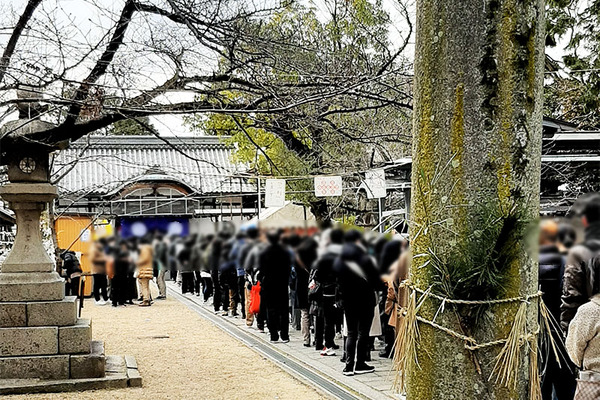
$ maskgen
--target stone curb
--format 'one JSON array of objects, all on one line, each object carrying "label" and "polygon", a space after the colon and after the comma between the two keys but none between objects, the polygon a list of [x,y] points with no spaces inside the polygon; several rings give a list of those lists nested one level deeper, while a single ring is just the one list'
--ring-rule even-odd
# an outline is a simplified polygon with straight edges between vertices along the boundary
[{"label": "stone curb", "polygon": [[106,356],[106,376],[102,378],[78,379],[49,380],[29,379],[6,379],[0,380],[0,395],[19,394],[71,392],[77,391],[121,389],[129,387],[142,387],[142,380],[137,369],[137,365],[133,356]]}]

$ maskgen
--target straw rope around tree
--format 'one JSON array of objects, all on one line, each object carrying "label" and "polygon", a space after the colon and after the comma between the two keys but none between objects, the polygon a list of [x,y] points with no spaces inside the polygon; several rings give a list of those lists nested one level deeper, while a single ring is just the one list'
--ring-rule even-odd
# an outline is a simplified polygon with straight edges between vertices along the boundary
[{"label": "straw rope around tree", "polygon": [[[538,336],[542,333],[550,340],[552,348],[558,360],[557,350],[550,329],[550,314],[542,300],[542,292],[504,299],[480,300],[465,300],[448,298],[431,292],[431,288],[424,290],[413,285],[409,280],[402,281],[399,287],[408,289],[407,304],[403,307],[398,304],[399,327],[396,338],[394,353],[394,366],[396,373],[396,378],[394,384],[395,389],[399,391],[405,391],[407,372],[420,367],[417,355],[417,344],[419,337],[419,323],[427,325],[459,340],[463,341],[466,349],[472,352],[490,347],[502,346],[493,369],[488,379],[506,387],[516,388],[517,381],[516,376],[521,359],[522,352],[525,348],[530,355],[529,377],[530,381],[529,400],[541,400],[541,392],[540,379],[538,368]],[[509,303],[520,303],[509,333],[507,337],[488,342],[480,343],[474,338],[434,322],[438,314],[445,312],[445,304],[476,306],[492,306]],[[431,299],[439,300],[441,304],[434,318],[430,320],[419,315],[419,311],[425,302]],[[530,332],[527,324],[527,308],[532,304],[539,308],[538,326]]]}]

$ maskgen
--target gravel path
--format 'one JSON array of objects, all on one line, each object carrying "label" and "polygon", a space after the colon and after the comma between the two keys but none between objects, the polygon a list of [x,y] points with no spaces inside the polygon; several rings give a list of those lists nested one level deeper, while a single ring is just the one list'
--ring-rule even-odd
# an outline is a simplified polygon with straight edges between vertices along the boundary
[{"label": "gravel path", "polygon": [[3,396],[3,400],[32,399],[56,400],[85,399],[95,400],[112,399],[148,399],[152,400],[169,399],[297,399],[307,400],[324,398],[316,390],[302,383],[281,369],[197,315],[176,300],[170,299],[164,301],[157,301],[152,307],[146,308],[131,306],[117,308],[95,306],[91,300],[86,300],[83,317],[93,319],[93,335],[96,340],[104,340],[107,354],[120,355],[129,354],[135,356],[143,381],[143,388],[69,393],[14,396]]}]

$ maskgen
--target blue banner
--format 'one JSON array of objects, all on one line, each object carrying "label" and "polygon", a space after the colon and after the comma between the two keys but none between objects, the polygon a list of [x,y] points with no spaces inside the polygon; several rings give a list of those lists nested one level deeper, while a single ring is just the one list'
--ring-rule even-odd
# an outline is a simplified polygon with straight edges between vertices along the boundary
[{"label": "blue banner", "polygon": [[126,239],[132,237],[142,237],[149,233],[153,234],[157,231],[167,235],[186,236],[189,234],[189,219],[185,218],[169,217],[141,217],[136,218],[128,217],[119,218],[120,228],[120,233],[121,237]]}]

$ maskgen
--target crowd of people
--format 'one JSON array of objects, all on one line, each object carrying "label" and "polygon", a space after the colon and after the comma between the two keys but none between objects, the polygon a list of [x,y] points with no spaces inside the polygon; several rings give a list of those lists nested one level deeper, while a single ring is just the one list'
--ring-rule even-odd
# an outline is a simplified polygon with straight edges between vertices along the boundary
[{"label": "crowd of people", "polygon": [[[550,218],[541,221],[539,241],[539,283],[543,298],[553,320],[551,327],[552,340],[543,342],[541,348],[545,350],[542,369],[542,396],[544,400],[571,400],[600,399],[600,195],[594,194],[584,200],[580,215],[584,238],[577,243],[577,231],[569,223],[558,223]],[[554,345],[558,358],[554,353]]]},{"label": "crowd of people", "polygon": [[[370,373],[375,369],[366,363],[371,360],[375,337],[380,337],[386,345],[379,357],[390,357],[395,337],[389,318],[390,310],[387,288],[391,268],[407,245],[406,241],[380,236],[368,240],[357,230],[344,231],[326,227],[320,234],[309,236],[283,230],[263,230],[250,226],[233,235],[224,231],[218,234],[201,236],[192,235],[187,238],[173,238],[165,249],[170,278],[180,283],[182,294],[201,296],[205,302],[211,301],[214,312],[223,316],[242,317],[249,327],[255,325],[260,332],[268,332],[271,342],[290,342],[289,328],[300,330],[304,346],[313,347],[323,356],[335,356],[342,345],[343,349],[344,375]],[[343,338],[343,344],[335,343],[336,337]]]},{"label": "crowd of people", "polygon": [[[91,276],[93,280],[93,287],[92,292],[96,305],[102,306],[112,303],[113,307],[132,305],[137,300],[139,306],[150,306],[152,302],[150,291],[150,282],[156,275],[157,267],[160,263],[160,253],[156,250],[161,247],[153,244],[148,236],[140,239],[132,238],[127,240],[103,239],[93,242],[88,255],[91,265]],[[65,295],[83,296],[82,276],[84,275],[79,258],[74,251],[70,250],[60,251],[61,264],[59,263],[60,271],[66,282]],[[160,294],[156,299],[166,299],[166,288],[163,278],[162,285],[158,281]],[[162,243],[161,235],[156,235],[156,243]]]},{"label": "crowd of people", "polygon": [[[213,235],[168,236],[158,232],[141,238],[117,239],[101,239],[93,244],[88,254],[93,278],[93,296],[97,305],[112,303],[113,308],[133,304],[137,298],[139,306],[151,306],[153,301],[166,298],[166,278],[177,282],[183,294],[200,296],[219,315],[243,318],[247,326],[255,326],[261,332],[268,332],[271,342],[290,342],[289,328],[300,330],[304,346],[313,348],[323,356],[335,356],[341,351],[345,375],[363,374],[375,370],[366,363],[371,360],[375,336],[386,344],[378,356],[390,358],[394,340],[394,318],[390,318],[396,296],[388,296],[388,287],[393,289],[390,271],[408,245],[403,239],[380,236],[365,238],[358,230],[345,231],[328,226],[315,235],[304,235],[285,230],[262,230],[250,225],[233,235],[225,230]],[[61,254],[63,274],[67,281],[67,294],[80,294],[81,267],[75,252],[64,250]],[[156,299],[150,297],[149,283],[155,278],[160,294]]]},{"label": "crowd of people", "polygon": [[[316,235],[300,235],[292,231],[278,230],[260,230],[252,225],[234,234],[225,231],[212,235],[167,236],[158,232],[151,236],[118,240],[114,238],[95,242],[89,255],[92,266],[94,299],[99,306],[110,301],[114,307],[132,304],[138,298],[140,307],[153,304],[148,283],[155,278],[160,292],[156,300],[166,298],[166,278],[178,283],[183,294],[201,296],[219,315],[243,318],[247,324],[269,334],[271,342],[289,342],[289,328],[300,330],[304,346],[313,347],[323,356],[334,356],[342,348],[343,374],[350,375],[372,372],[374,368],[367,364],[374,348],[374,338],[378,336],[385,346],[379,357],[390,357],[394,343],[398,305],[404,306],[399,283],[408,276],[410,257],[408,242],[399,236],[391,238],[381,235],[366,237],[358,230],[342,230],[327,226]],[[539,242],[539,286],[554,323],[551,328],[554,345],[542,342],[542,395],[544,400],[560,400],[583,399],[580,394],[586,389],[600,399],[600,195],[591,195],[585,202],[580,214],[584,233],[583,241],[571,224],[548,219],[541,220]],[[79,294],[81,270],[76,255],[69,250],[60,254],[68,293]],[[551,354],[554,347],[560,357]]]}]

